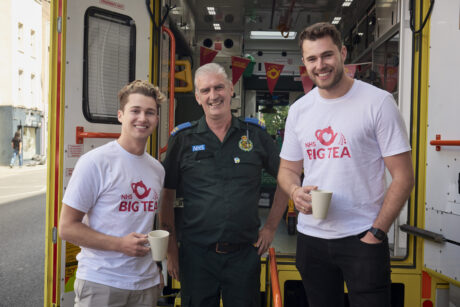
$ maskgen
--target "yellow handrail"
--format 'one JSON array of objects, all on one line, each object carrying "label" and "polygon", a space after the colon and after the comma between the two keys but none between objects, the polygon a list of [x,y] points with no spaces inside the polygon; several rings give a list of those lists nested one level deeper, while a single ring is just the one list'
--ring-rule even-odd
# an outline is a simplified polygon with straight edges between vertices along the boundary
[{"label": "yellow handrail", "polygon": [[191,65],[189,61],[185,60],[176,60],[175,63],[176,66],[183,66],[184,68],[183,70],[175,72],[175,79],[177,79],[185,82],[187,84],[184,86],[180,86],[182,87],[176,86],[175,88],[175,92],[189,92],[193,91],[193,86],[191,69]]}]

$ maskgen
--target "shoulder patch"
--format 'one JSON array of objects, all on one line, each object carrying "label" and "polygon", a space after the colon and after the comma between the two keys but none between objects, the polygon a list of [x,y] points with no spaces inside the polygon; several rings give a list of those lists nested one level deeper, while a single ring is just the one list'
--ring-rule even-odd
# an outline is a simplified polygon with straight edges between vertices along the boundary
[{"label": "shoulder patch", "polygon": [[184,123],[183,123],[175,127],[171,132],[171,136],[174,136],[178,132],[185,129],[192,127],[192,124],[190,122],[186,122]]},{"label": "shoulder patch", "polygon": [[264,130],[266,129],[265,123],[262,121],[256,118],[245,117],[244,122],[252,124],[258,126]]}]

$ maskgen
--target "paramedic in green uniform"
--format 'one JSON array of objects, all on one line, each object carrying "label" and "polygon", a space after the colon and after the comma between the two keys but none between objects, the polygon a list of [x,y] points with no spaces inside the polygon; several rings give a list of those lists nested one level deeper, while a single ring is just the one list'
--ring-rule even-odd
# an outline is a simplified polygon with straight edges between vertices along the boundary
[{"label": "paramedic in green uniform", "polygon": [[[208,307],[218,307],[221,295],[225,307],[260,306],[260,255],[266,252],[273,239],[277,227],[286,207],[288,199],[287,195],[277,188],[271,210],[264,226],[259,230],[258,202],[260,196],[261,174],[262,168],[276,178],[279,165],[279,151],[273,140],[261,125],[251,119],[243,120],[232,116],[230,106],[234,88],[223,68],[219,64],[211,63],[198,68],[195,75],[195,94],[198,104],[202,106],[205,115],[196,122],[182,124],[175,128],[169,141],[167,154],[164,163],[166,173],[160,213],[161,227],[171,232],[168,250],[168,271],[171,276],[181,282],[181,306]],[[181,190],[184,204],[179,249],[175,230],[173,205],[177,189]]]}]

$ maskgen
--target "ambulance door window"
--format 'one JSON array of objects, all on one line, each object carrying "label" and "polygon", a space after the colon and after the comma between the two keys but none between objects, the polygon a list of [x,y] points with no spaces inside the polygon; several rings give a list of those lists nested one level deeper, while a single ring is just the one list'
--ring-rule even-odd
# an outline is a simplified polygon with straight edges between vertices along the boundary
[{"label": "ambulance door window", "polygon": [[94,7],[89,7],[85,14],[84,47],[84,64],[83,103],[83,112],[86,119],[91,122],[104,123],[118,123],[117,118],[118,103],[117,94],[120,88],[134,80],[135,72],[135,52],[136,30],[134,22],[130,17],[98,8]]}]

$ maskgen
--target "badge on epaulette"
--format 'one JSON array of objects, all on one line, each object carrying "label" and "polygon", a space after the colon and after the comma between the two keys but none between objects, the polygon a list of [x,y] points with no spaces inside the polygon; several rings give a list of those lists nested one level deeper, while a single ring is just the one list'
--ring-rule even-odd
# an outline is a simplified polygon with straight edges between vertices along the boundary
[{"label": "badge on epaulette", "polygon": [[258,126],[264,130],[266,130],[265,122],[262,120],[258,120],[260,119],[247,117],[243,120],[247,123],[249,123]]},{"label": "badge on epaulette", "polygon": [[192,127],[192,124],[190,122],[186,122],[184,123],[183,123],[175,127],[171,132],[171,136],[174,136],[178,132],[184,129]]},{"label": "badge on epaulette", "polygon": [[239,143],[239,148],[244,151],[248,152],[252,150],[253,148],[253,144],[251,140],[245,135],[243,135],[240,140]]}]

